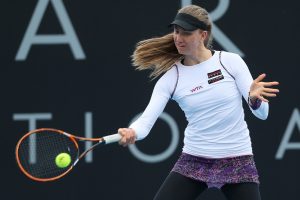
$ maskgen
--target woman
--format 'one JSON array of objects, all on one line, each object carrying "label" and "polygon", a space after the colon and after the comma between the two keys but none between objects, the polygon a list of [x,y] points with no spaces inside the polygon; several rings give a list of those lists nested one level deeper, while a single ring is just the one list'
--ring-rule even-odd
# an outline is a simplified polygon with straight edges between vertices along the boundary
[{"label": "woman", "polygon": [[206,10],[193,4],[179,10],[174,20],[171,24],[174,28],[174,32],[159,38],[153,38],[139,42],[133,56],[134,65],[141,70],[152,68],[151,76],[155,78],[161,75],[155,86],[149,104],[141,116],[127,128],[121,128],[117,131],[123,136],[119,144],[126,146],[146,137],[170,98],[176,101],[184,112],[188,122],[184,135],[184,145],[182,153],[175,165],[156,195],[154,200],[184,200],[195,199],[208,187],[217,187],[221,189],[228,200],[260,200],[258,175],[254,160],[249,133],[244,117],[244,113],[242,105],[242,97],[246,100],[253,114],[264,121],[267,117],[269,107],[267,97],[275,97],[280,90],[269,88],[279,84],[278,82],[262,82],[266,75],[262,74],[253,80],[248,68],[240,56],[234,53],[215,51],[211,49],[212,34],[211,36],[212,24]]}]

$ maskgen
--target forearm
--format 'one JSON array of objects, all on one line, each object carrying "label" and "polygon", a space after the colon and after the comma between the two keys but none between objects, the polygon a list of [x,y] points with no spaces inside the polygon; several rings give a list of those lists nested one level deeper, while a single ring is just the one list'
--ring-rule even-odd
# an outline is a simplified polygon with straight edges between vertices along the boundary
[{"label": "forearm", "polygon": [[268,102],[264,102],[261,100],[255,97],[251,96],[250,91],[249,93],[248,100],[248,104],[253,114],[260,119],[265,120],[267,119],[269,111],[269,106]]}]

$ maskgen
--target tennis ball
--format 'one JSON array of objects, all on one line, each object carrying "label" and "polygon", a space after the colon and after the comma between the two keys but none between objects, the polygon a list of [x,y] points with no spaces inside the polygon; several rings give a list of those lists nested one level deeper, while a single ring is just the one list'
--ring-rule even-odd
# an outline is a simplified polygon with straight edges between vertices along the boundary
[{"label": "tennis ball", "polygon": [[57,155],[55,159],[55,164],[56,162],[57,167],[61,168],[65,168],[65,167],[69,166],[69,165],[71,162],[71,156],[67,153],[61,153]]}]

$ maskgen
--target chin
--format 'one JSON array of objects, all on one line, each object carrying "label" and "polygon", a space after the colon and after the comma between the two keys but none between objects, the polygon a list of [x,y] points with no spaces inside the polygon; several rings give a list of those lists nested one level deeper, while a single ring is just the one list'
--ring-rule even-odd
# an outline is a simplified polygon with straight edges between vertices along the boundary
[{"label": "chin", "polygon": [[185,51],[183,50],[177,49],[179,54],[185,55]]}]

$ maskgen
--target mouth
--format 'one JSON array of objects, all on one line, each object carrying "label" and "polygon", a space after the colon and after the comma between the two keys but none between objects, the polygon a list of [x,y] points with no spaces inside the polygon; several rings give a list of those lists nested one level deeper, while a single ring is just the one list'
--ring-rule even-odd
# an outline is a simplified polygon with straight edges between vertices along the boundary
[{"label": "mouth", "polygon": [[182,45],[176,44],[176,47],[179,48],[184,48],[185,46],[186,45]]}]

